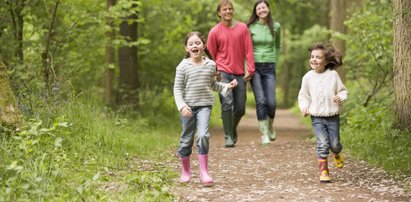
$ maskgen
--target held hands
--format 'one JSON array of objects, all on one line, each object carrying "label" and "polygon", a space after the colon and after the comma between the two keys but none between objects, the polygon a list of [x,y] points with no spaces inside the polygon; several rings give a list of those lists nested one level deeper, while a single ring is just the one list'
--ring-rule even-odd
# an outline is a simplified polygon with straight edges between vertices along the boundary
[{"label": "held hands", "polygon": [[238,84],[237,80],[235,79],[234,79],[229,83],[228,84],[228,88],[231,89],[235,88]]},{"label": "held hands", "polygon": [[190,107],[186,106],[184,106],[181,110],[180,112],[183,117],[190,117],[192,116],[192,112]]}]

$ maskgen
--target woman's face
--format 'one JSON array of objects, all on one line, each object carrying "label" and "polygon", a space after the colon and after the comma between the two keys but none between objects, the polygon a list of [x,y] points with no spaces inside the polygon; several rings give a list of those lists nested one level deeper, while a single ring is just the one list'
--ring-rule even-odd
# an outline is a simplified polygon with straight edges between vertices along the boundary
[{"label": "woman's face", "polygon": [[325,55],[323,50],[319,49],[316,49],[312,50],[310,58],[310,65],[313,70],[318,73],[321,73],[325,71],[325,67],[328,63],[326,60]]},{"label": "woman's face", "polygon": [[266,3],[263,2],[259,3],[256,7],[256,14],[259,18],[260,19],[266,19],[269,14],[269,10],[270,11]]}]

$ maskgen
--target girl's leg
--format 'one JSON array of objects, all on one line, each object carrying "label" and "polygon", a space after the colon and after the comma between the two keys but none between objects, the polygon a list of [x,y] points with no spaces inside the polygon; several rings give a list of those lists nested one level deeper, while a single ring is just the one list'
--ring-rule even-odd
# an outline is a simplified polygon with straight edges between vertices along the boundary
[{"label": "girl's leg", "polygon": [[327,118],[327,126],[330,144],[330,149],[333,153],[337,154],[341,152],[342,148],[342,144],[340,142],[340,120],[339,116],[335,116]]},{"label": "girl's leg", "polygon": [[333,116],[335,117],[330,117],[328,120],[328,131],[330,142],[330,150],[334,153],[333,156],[334,162],[336,166],[336,167],[341,168],[344,166],[344,161],[341,154],[340,153],[342,150],[342,145],[340,142],[340,132],[339,134],[340,128],[340,120],[339,116]]},{"label": "girl's leg", "polygon": [[320,117],[315,117],[311,116],[312,124],[314,131],[316,135],[317,141],[317,154],[318,158],[320,158],[324,159],[328,157],[329,153],[329,143],[328,132],[326,122],[324,118]]},{"label": "girl's leg", "polygon": [[207,155],[209,150],[209,140],[210,136],[209,131],[209,124],[212,108],[211,106],[207,107],[201,107],[196,110],[195,111],[197,129],[196,144],[198,149],[198,153],[203,155]]},{"label": "girl's leg", "polygon": [[201,180],[204,186],[212,186],[213,184],[213,179],[209,176],[208,171],[208,162],[209,140],[209,123],[211,112],[212,107],[201,107],[196,111],[197,123],[197,137],[196,141],[198,149],[198,155],[200,174]]},{"label": "girl's leg", "polygon": [[190,156],[192,152],[192,148],[193,144],[195,127],[195,116],[189,117],[189,118],[181,116],[182,128],[182,132],[179,146],[178,153],[182,166],[182,172],[180,180],[181,183],[188,183],[190,180],[191,173],[190,160]]},{"label": "girl's leg", "polygon": [[189,156],[192,152],[192,148],[194,141],[194,134],[196,127],[196,118],[195,116],[189,117],[185,117],[181,116],[182,130],[178,152],[179,156],[182,158]]}]

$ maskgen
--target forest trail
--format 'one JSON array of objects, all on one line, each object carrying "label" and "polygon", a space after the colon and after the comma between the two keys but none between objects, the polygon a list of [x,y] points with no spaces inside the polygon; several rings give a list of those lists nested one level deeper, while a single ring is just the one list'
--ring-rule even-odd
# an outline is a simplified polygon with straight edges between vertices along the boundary
[{"label": "forest trail", "polygon": [[[261,137],[258,130],[258,124],[254,109],[247,109],[247,113],[240,122],[238,142],[234,148],[224,148],[224,135],[221,125],[211,130],[209,161],[209,172],[216,184],[212,187],[203,187],[200,183],[196,148],[193,148],[193,153],[191,157],[192,177],[189,185],[180,185],[177,178],[172,191],[176,196],[176,201],[302,201],[411,201],[411,193],[406,193],[405,184],[411,185],[410,179],[400,182],[393,179],[381,169],[370,167],[365,163],[351,158],[343,153],[346,163],[344,168],[340,169],[336,168],[330,157],[330,172],[333,182],[324,184],[318,182],[318,167],[316,157],[316,141],[310,141],[310,128],[303,125],[290,111],[281,109],[277,111],[274,127],[277,133],[277,139],[268,146],[261,146]],[[181,166],[176,159],[174,167],[179,174]]]}]

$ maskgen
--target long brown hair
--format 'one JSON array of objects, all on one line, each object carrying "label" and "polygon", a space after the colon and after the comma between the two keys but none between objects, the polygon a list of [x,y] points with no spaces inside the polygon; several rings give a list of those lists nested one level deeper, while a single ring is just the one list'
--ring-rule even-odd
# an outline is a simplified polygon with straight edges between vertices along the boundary
[{"label": "long brown hair", "polygon": [[325,59],[328,63],[325,67],[325,69],[331,69],[331,70],[335,69],[343,64],[343,57],[339,51],[331,44],[327,42],[328,43],[316,43],[313,45],[308,49],[311,58],[311,54],[313,50],[322,50],[324,54],[325,58]]},{"label": "long brown hair", "polygon": [[[248,28],[251,24],[254,24],[258,19],[258,17],[256,13],[256,7],[261,3],[265,3],[268,8],[269,8],[269,4],[267,0],[257,0],[254,5],[253,7],[253,11],[251,15],[247,24]],[[269,29],[273,37],[275,36],[274,23],[274,22],[271,15],[271,8],[268,14],[268,18],[267,23],[269,27]]]},{"label": "long brown hair", "polygon": [[[190,37],[195,36],[199,37],[202,42],[204,45],[205,46],[206,46],[206,42],[205,38],[203,34],[197,31],[192,31],[194,32],[189,32],[186,37],[184,44],[186,47],[188,42],[188,41]],[[204,51],[209,59],[212,59],[211,55],[207,47],[205,47]],[[191,55],[187,52],[186,51],[185,58],[189,58],[190,56]]]}]

